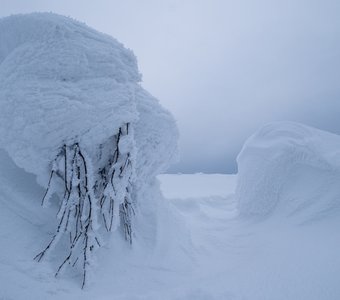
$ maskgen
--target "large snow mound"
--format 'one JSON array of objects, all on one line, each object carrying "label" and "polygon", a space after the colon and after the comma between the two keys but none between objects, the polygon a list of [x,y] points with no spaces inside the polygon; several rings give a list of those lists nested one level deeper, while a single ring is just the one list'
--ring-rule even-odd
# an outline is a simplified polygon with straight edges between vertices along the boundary
[{"label": "large snow mound", "polygon": [[247,140],[237,159],[239,169],[236,196],[238,200],[238,207],[241,215],[267,215],[275,211],[287,215],[296,215],[303,216],[303,220],[308,220],[312,218],[318,218],[339,212],[340,203],[340,136],[297,123],[289,122],[279,122],[264,126]]},{"label": "large snow mound", "polygon": [[[6,150],[17,164],[29,172],[36,174],[40,183],[46,181],[49,165],[63,144],[70,144],[76,140],[90,154],[96,152],[96,148],[115,135],[122,124],[131,123],[138,129],[136,144],[146,144],[146,138],[154,149],[152,156],[142,149],[139,155],[157,165],[156,170],[164,170],[171,161],[177,142],[177,130],[172,116],[158,104],[157,100],[143,90],[139,84],[141,77],[134,54],[110,36],[100,33],[73,19],[50,13],[35,13],[26,15],[17,15],[0,19],[0,146]],[[150,175],[155,168],[149,167]],[[156,129],[155,122],[161,124]],[[152,132],[145,131],[153,127]],[[162,146],[170,150],[165,152]],[[171,132],[160,132],[164,129]],[[155,138],[150,135],[156,133]],[[148,128],[142,128],[146,124]]]},{"label": "large snow mound", "polygon": [[170,228],[181,228],[180,220],[176,221],[176,213],[167,206],[162,197],[156,175],[165,170],[176,157],[178,134],[174,118],[156,99],[141,87],[136,59],[132,52],[114,39],[69,18],[50,13],[25,14],[0,19],[0,148],[4,149],[17,166],[35,175],[39,184],[46,188],[46,192],[35,200],[40,204],[41,197],[43,205],[59,203],[58,224],[50,242],[34,257],[39,262],[48,257],[53,250],[55,257],[64,257],[63,263],[58,266],[57,259],[51,261],[56,270],[55,277],[64,267],[73,266],[82,274],[82,288],[88,281],[88,268],[94,266],[94,252],[102,246],[110,244],[111,236],[108,232],[120,231],[115,236],[117,248],[123,239],[137,247],[159,249],[163,244],[168,245],[164,240]]}]

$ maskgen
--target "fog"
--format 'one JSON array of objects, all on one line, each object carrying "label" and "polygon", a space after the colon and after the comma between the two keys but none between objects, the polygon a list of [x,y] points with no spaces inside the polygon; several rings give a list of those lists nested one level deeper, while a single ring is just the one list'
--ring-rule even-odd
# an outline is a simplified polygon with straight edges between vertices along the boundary
[{"label": "fog", "polygon": [[70,16],[86,23],[90,26],[115,37],[136,54],[143,77],[143,86],[154,95],[175,115],[180,131],[180,149],[181,161],[169,171],[186,173],[199,172],[236,172],[236,157],[245,139],[264,123],[279,120],[294,120],[340,134],[340,1],[320,0],[248,1],[208,0],[157,0],[91,1],[1,0],[0,16],[37,11],[51,11]]}]

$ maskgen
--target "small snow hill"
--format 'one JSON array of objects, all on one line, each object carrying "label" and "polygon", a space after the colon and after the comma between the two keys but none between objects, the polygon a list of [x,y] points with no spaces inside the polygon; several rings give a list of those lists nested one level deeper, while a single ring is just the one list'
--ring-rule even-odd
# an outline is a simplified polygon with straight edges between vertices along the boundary
[{"label": "small snow hill", "polygon": [[296,220],[303,222],[322,218],[339,217],[340,213],[340,137],[336,135],[293,122],[281,122],[266,125],[248,139],[238,157],[238,182],[236,194],[241,215],[252,216],[264,216],[281,214],[295,216]]}]

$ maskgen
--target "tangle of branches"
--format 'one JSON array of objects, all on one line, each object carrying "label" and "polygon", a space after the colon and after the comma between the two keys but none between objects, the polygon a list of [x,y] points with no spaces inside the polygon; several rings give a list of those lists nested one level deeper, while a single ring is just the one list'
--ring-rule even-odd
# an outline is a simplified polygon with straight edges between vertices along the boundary
[{"label": "tangle of branches", "polygon": [[[59,153],[53,162],[47,188],[42,201],[43,206],[55,191],[52,188],[54,178],[63,179],[63,191],[58,193],[61,199],[59,211],[57,215],[59,222],[56,231],[47,245],[34,259],[40,261],[52,250],[61,239],[68,240],[67,254],[54,275],[58,276],[65,267],[80,265],[82,272],[82,289],[85,285],[88,273],[88,268],[93,258],[94,249],[101,247],[98,235],[98,222],[108,231],[113,231],[122,224],[125,239],[132,244],[132,217],[134,213],[131,195],[133,169],[131,155],[131,151],[120,151],[121,138],[129,138],[129,123],[119,128],[118,134],[114,136],[114,142],[107,162],[104,167],[95,169],[90,159],[77,142],[71,145],[63,145]],[[97,220],[100,214],[101,218]]]}]

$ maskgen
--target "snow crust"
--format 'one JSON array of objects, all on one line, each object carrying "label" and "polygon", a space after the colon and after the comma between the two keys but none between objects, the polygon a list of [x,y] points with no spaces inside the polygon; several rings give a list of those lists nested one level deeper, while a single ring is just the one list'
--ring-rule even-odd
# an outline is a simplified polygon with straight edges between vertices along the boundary
[{"label": "snow crust", "polygon": [[336,135],[297,123],[289,122],[279,122],[266,125],[247,140],[237,159],[239,171],[236,192],[240,214],[245,215],[264,216],[275,212],[280,214],[293,215],[297,214],[305,220],[325,216],[339,212],[340,200],[340,137]]},{"label": "snow crust", "polygon": [[[137,132],[136,147],[142,150],[138,156],[144,158],[144,162],[151,160],[154,174],[163,169],[169,164],[177,146],[177,131],[172,116],[159,105],[158,101],[146,92],[139,84],[141,77],[134,54],[113,38],[98,32],[81,23],[69,18],[50,13],[34,13],[26,15],[17,15],[1,19],[0,26],[0,144],[10,155],[16,163],[27,171],[36,174],[40,183],[46,186],[46,178],[52,161],[62,145],[77,141],[93,158],[98,146],[117,133],[119,127],[127,123],[132,123]],[[146,153],[150,150],[157,151],[151,156]],[[144,148],[145,144],[150,144],[149,149]],[[170,151],[162,151],[167,147]]]}]

